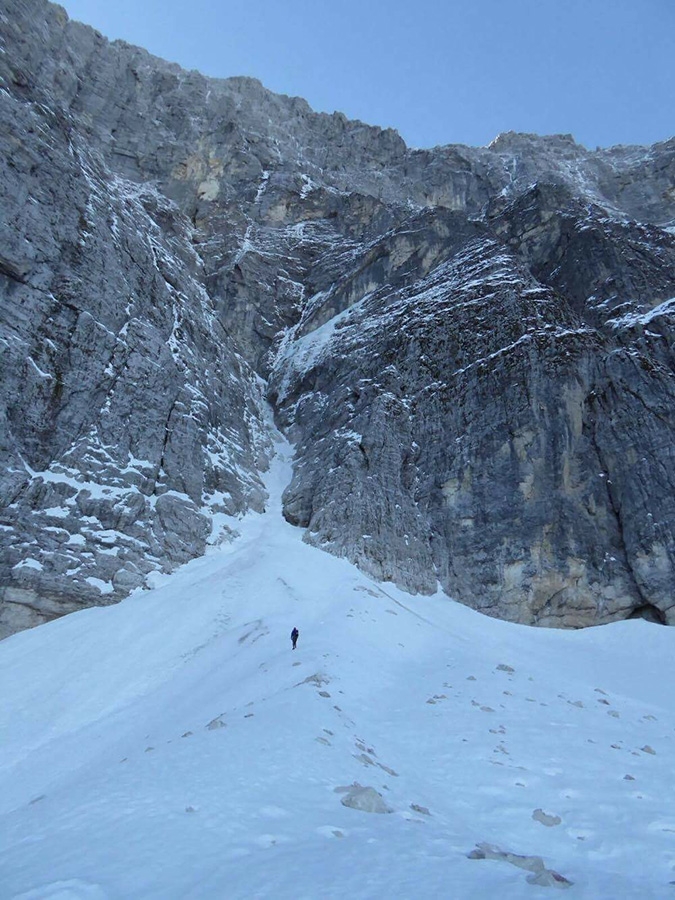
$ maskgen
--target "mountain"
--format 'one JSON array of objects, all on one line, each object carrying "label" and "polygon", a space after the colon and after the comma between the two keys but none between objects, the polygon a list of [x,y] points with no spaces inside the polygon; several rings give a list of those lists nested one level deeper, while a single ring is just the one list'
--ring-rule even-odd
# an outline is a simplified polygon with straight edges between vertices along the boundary
[{"label": "mountain", "polygon": [[[672,761],[675,739],[672,700],[674,631],[642,621],[618,622],[590,630],[536,629],[487,618],[443,595],[413,598],[302,541],[302,532],[281,517],[281,494],[290,477],[291,447],[277,437],[275,459],[266,478],[267,513],[250,512],[240,522],[241,537],[168,575],[155,576],[155,591],[137,593],[114,606],[80,611],[0,642],[0,863],[3,900],[183,900],[187,898],[334,898],[544,897],[546,887],[568,889],[569,896],[597,900],[654,900],[669,896],[674,878]],[[291,627],[301,631],[297,650],[291,650]]]},{"label": "mountain", "polygon": [[273,421],[295,445],[293,473],[284,494],[283,513],[309,544],[356,563],[364,573],[414,593],[443,592],[483,612],[515,622],[578,627],[642,615],[669,624],[675,617],[674,315],[675,311],[675,139],[655,145],[588,151],[569,136],[501,135],[487,148],[408,149],[396,132],[312,111],[302,99],[274,95],[252,78],[209,79],[70,21],[61,8],[39,0],[4,0],[0,22],[0,200],[0,341],[0,634],[5,635],[86,606],[112,603],[236,535],[240,517],[269,503],[263,479],[273,455]]}]

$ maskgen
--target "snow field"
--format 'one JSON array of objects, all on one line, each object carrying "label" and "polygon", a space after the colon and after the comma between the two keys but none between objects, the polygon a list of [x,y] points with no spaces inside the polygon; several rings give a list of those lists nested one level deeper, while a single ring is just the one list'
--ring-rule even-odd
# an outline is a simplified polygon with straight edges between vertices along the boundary
[{"label": "snow field", "polygon": [[[443,597],[411,597],[389,585],[377,585],[346,562],[311,547],[280,516],[280,492],[289,479],[289,447],[281,442],[269,478],[269,511],[242,519],[239,538],[114,607],[85,610],[0,643],[0,898],[6,900],[127,900],[131,898],[433,898],[544,897],[557,888],[528,883],[531,871],[498,859],[468,859],[469,852],[484,841],[506,852],[538,857],[571,882],[570,898],[662,898],[675,889],[675,809],[672,780],[674,631],[637,620],[578,632],[531,629],[486,618]],[[375,815],[341,804],[354,783],[375,788],[394,813]],[[301,630],[297,651],[291,651],[290,629]]]}]

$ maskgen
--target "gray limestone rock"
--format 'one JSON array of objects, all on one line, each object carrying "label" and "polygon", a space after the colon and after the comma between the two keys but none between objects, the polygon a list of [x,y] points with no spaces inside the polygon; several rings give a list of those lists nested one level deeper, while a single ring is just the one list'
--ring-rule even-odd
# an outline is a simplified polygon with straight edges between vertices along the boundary
[{"label": "gray limestone rock", "polygon": [[654,145],[589,151],[567,135],[503,134],[485,148],[456,146],[411,151],[395,132],[312,111],[304,100],[272,94],[253,78],[209,79],[102,36],[44,0],[3,0],[0,23],[0,636],[87,605],[116,602],[157,569],[167,571],[234,534],[226,525],[215,533],[213,513],[236,514],[265,507],[262,479],[271,453],[267,404],[296,447],[294,475],[284,495],[284,514],[313,543],[415,593],[438,588],[479,610],[520,622],[578,627],[638,615],[664,622],[675,621],[675,232],[675,139]]},{"label": "gray limestone rock", "polygon": [[371,787],[356,785],[351,788],[341,799],[342,805],[363,812],[381,814],[391,813],[394,811],[384,800],[381,794]]},{"label": "gray limestone rock", "polygon": [[533,811],[532,816],[533,820],[537,821],[547,827],[554,827],[560,824],[562,821],[561,817],[554,814],[550,814],[539,808]]},{"label": "gray limestone rock", "polygon": [[495,845],[484,842],[481,842],[467,855],[469,859],[484,860],[484,859],[502,861],[532,873],[526,877],[526,881],[530,884],[555,887],[562,889],[566,889],[572,886],[573,882],[554,870],[546,868],[542,857],[517,854],[502,849]]},{"label": "gray limestone rock", "polygon": [[671,372],[584,324],[561,296],[537,283],[520,260],[486,232],[480,237],[468,234],[453,258],[413,284],[394,289],[390,275],[381,286],[321,328],[288,342],[271,377],[272,396],[297,443],[298,464],[284,499],[287,519],[306,528],[309,541],[351,559],[378,578],[394,581],[412,591],[434,591],[437,578],[449,593],[488,613],[527,623],[579,625],[622,617],[644,603],[671,615],[672,545],[657,542],[649,522],[674,522],[673,460],[667,436],[673,426]]}]

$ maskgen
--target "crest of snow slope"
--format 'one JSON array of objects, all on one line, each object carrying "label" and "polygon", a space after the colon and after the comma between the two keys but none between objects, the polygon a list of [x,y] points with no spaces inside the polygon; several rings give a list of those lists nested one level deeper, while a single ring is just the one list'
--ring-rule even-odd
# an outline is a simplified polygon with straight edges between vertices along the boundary
[{"label": "crest of snow slope", "polygon": [[[675,876],[675,808],[672,782],[674,631],[636,620],[579,632],[530,629],[482,616],[439,595],[423,599],[371,581],[348,563],[306,545],[280,514],[280,494],[289,477],[289,446],[280,442],[270,476],[271,498],[266,514],[244,518],[236,542],[186,565],[151,592],[138,592],[114,607],[87,609],[0,643],[0,867],[2,900],[127,900],[131,898],[401,898],[545,896],[545,888],[527,883],[527,872],[502,860],[466,858],[477,843],[486,842],[506,852],[538,857],[573,883],[569,896],[591,899],[667,897]],[[379,792],[394,813],[377,815],[343,806],[344,790],[355,782]],[[297,651],[291,651],[289,633],[294,624],[301,630]]]}]

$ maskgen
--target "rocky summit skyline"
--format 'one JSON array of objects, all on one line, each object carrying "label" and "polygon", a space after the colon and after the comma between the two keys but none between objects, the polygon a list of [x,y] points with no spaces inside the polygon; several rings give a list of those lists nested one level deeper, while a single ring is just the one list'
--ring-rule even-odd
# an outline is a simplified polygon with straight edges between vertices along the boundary
[{"label": "rocky summit skyline", "polygon": [[240,514],[266,508],[264,481],[279,427],[295,446],[293,476],[283,495],[284,516],[313,544],[413,593],[442,590],[489,615],[523,623],[580,627],[638,615],[675,622],[675,138],[652,146],[589,151],[565,135],[503,134],[485,148],[408,149],[396,132],[313,111],[303,100],[273,94],[252,78],[210,79],[103,37],[43,0],[2,0],[0,206],[0,637],[85,606],[111,603],[234,535]]}]

